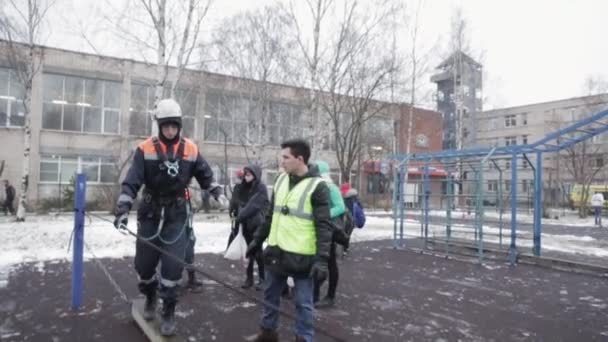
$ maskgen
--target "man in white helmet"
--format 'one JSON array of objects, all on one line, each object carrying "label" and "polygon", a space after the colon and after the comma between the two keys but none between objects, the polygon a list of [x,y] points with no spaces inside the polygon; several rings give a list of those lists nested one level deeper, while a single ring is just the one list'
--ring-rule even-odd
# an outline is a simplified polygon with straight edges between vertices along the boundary
[{"label": "man in white helmet", "polygon": [[[132,164],[122,184],[122,190],[117,202],[115,225],[118,230],[127,226],[129,212],[140,188],[144,186],[143,195],[137,213],[138,227],[136,233],[171,254],[184,259],[189,238],[188,234],[190,211],[187,189],[192,177],[196,178],[201,188],[209,191],[217,201],[222,193],[221,187],[214,182],[212,170],[199,152],[197,145],[190,140],[179,136],[182,126],[181,109],[178,103],[171,99],[163,99],[158,104],[154,114],[157,121],[159,130],[158,137],[153,136],[140,143],[134,154]],[[136,243],[135,268],[139,277],[138,289],[146,296],[144,317],[147,321],[155,318],[157,299],[157,290],[163,301],[161,320],[161,334],[168,336],[175,334],[175,308],[177,301],[177,285],[181,277],[183,268],[181,264],[151,247],[138,239]],[[160,261],[160,275],[156,270]]]}]

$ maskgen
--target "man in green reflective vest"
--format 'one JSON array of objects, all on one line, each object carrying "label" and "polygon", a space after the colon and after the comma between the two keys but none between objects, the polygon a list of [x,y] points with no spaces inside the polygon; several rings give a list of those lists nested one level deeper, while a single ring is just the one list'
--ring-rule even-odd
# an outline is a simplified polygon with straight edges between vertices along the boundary
[{"label": "man in green reflective vest", "polygon": [[264,261],[266,265],[266,275],[264,287],[264,300],[275,307],[264,306],[261,324],[261,330],[255,340],[259,342],[270,342],[279,341],[277,332],[279,313],[276,309],[280,304],[281,293],[286,285],[287,277],[291,276],[294,280],[295,288],[296,319],[295,326],[296,341],[304,341],[309,342],[314,340],[314,314],[313,295],[314,281],[322,282],[327,276],[329,253],[332,237],[332,226],[330,220],[330,196],[328,187],[318,175],[309,171],[308,162],[311,152],[309,144],[305,140],[296,139],[286,141],[281,144],[281,166],[285,171],[275,181],[270,209],[266,218],[266,223],[257,230],[247,250],[248,257],[253,255],[261,247],[264,240],[268,239],[264,255]]}]

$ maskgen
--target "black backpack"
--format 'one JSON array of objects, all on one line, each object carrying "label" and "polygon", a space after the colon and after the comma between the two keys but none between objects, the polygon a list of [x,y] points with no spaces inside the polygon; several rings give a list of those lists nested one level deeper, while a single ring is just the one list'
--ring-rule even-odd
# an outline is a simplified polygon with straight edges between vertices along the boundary
[{"label": "black backpack", "polygon": [[344,214],[338,217],[332,221],[333,229],[333,234],[332,238],[334,242],[343,246],[348,246],[349,244],[351,234],[355,226],[353,218],[348,209],[347,209]]}]

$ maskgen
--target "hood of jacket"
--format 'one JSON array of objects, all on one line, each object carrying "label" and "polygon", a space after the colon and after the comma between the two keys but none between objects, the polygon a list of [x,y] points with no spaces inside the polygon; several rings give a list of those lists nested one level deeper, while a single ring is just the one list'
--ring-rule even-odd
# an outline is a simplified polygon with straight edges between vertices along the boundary
[{"label": "hood of jacket", "polygon": [[255,164],[250,164],[243,169],[246,170],[247,170],[253,174],[255,178],[253,182],[251,183],[257,183],[261,181],[262,171],[261,167],[259,165]]}]

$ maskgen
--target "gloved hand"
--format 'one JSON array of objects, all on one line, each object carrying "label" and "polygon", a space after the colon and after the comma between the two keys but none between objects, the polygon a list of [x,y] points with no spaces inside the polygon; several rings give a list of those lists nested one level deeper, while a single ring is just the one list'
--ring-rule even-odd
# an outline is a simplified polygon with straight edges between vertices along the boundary
[{"label": "gloved hand", "polygon": [[261,246],[261,244],[255,239],[253,239],[249,244],[246,251],[246,258],[250,259],[255,256],[255,255],[259,250]]},{"label": "gloved hand", "polygon": [[115,217],[114,224],[115,228],[120,230],[122,228],[127,226],[128,222],[128,215],[129,211],[127,208],[123,207],[118,207],[116,211],[115,212]]},{"label": "gloved hand", "polygon": [[216,185],[208,191],[211,194],[215,201],[220,202],[220,198],[223,194],[223,190],[222,186],[218,185]]},{"label": "gloved hand", "polygon": [[309,275],[312,279],[319,283],[324,281],[327,277],[328,273],[328,263],[326,259],[318,257],[319,258],[316,258],[312,265]]}]

